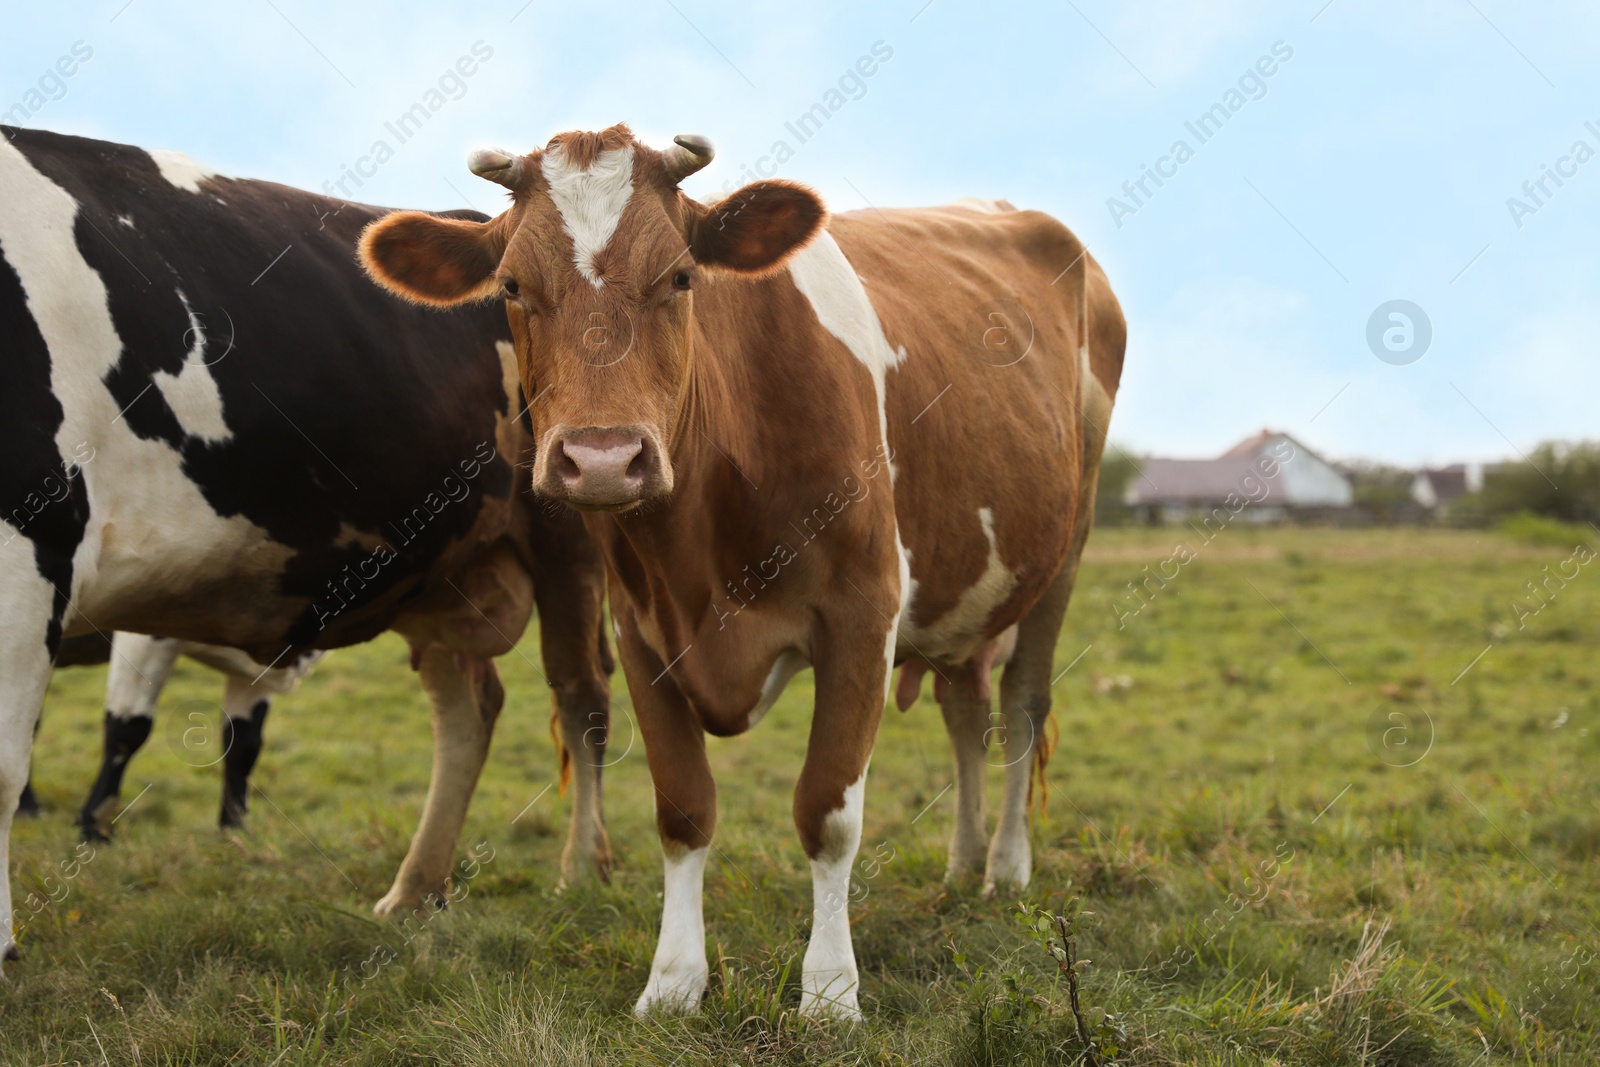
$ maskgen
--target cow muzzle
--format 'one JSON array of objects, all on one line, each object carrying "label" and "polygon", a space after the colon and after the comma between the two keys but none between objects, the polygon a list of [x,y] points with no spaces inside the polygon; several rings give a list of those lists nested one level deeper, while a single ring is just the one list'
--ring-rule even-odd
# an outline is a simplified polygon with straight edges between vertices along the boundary
[{"label": "cow muzzle", "polygon": [[648,426],[636,425],[612,427],[559,428],[551,433],[541,453],[534,487],[540,493],[580,509],[619,511],[671,492],[673,477],[655,433]]}]

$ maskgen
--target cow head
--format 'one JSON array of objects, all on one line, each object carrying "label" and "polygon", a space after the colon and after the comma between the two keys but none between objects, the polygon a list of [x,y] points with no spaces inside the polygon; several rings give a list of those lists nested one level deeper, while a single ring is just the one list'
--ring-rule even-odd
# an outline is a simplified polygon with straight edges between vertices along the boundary
[{"label": "cow head", "polygon": [[444,306],[499,297],[507,306],[538,446],[534,477],[536,491],[583,509],[622,510],[670,493],[674,484],[673,455],[695,357],[694,285],[704,271],[769,272],[819,232],[827,213],[815,194],[783,181],[757,181],[708,206],[682,194],[677,183],[710,162],[713,148],[703,137],[681,136],[663,153],[634,140],[626,125],[556,136],[544,149],[519,158],[497,150],[472,153],[469,168],[511,190],[511,208],[486,224],[412,212],[396,212],[373,223],[362,237],[361,255],[368,272],[380,283],[412,301]]}]

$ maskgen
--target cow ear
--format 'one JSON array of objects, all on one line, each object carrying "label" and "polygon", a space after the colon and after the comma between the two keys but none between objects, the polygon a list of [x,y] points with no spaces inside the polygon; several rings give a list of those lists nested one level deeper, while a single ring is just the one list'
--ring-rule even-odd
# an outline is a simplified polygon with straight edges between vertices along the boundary
[{"label": "cow ear", "polygon": [[372,279],[405,299],[424,304],[449,306],[492,296],[496,290],[494,275],[505,250],[503,217],[486,222],[446,218],[415,211],[398,211],[374,221],[364,230],[359,243],[360,260]]},{"label": "cow ear", "polygon": [[696,262],[746,272],[761,273],[780,268],[789,255],[808,244],[824,226],[828,213],[816,193],[801,185],[784,181],[760,181],[740,189],[698,213],[690,242],[691,252]]}]

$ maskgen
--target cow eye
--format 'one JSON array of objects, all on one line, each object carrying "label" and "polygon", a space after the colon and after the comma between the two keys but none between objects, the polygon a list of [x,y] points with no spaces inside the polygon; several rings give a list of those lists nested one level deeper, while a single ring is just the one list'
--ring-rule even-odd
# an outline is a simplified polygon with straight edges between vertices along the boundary
[{"label": "cow eye", "polygon": [[513,278],[508,278],[503,283],[502,289],[505,296],[510,297],[516,297],[520,291],[520,287],[517,281]]},{"label": "cow eye", "polygon": [[689,271],[685,270],[680,270],[675,273],[672,280],[673,289],[681,291],[688,291],[691,287],[691,275]]}]

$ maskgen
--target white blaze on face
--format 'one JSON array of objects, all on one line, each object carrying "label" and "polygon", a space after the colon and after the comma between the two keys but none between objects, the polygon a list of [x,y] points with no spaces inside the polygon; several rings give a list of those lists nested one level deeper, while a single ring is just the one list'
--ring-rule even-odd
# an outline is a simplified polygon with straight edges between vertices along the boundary
[{"label": "white blaze on face", "polygon": [[178,188],[195,193],[201,192],[200,182],[206,178],[220,176],[218,172],[180,152],[168,150],[150,150],[148,153],[158,167],[164,179]]},{"label": "white blaze on face", "polygon": [[156,371],[151,378],[166,400],[184,431],[209,443],[223,443],[234,436],[224,420],[223,404],[219,388],[209,369],[208,362],[221,358],[225,353],[207,354],[207,335],[203,324],[180,289],[177,294],[189,316],[190,326],[187,336],[192,345],[177,376],[164,371]]},{"label": "white blaze on face", "polygon": [[629,146],[601,152],[588,168],[578,168],[568,164],[565,150],[557,149],[544,153],[541,167],[552,200],[560,213],[566,231],[573,243],[574,264],[579,273],[598,289],[602,281],[592,261],[609,243],[632,196],[634,148]]}]

